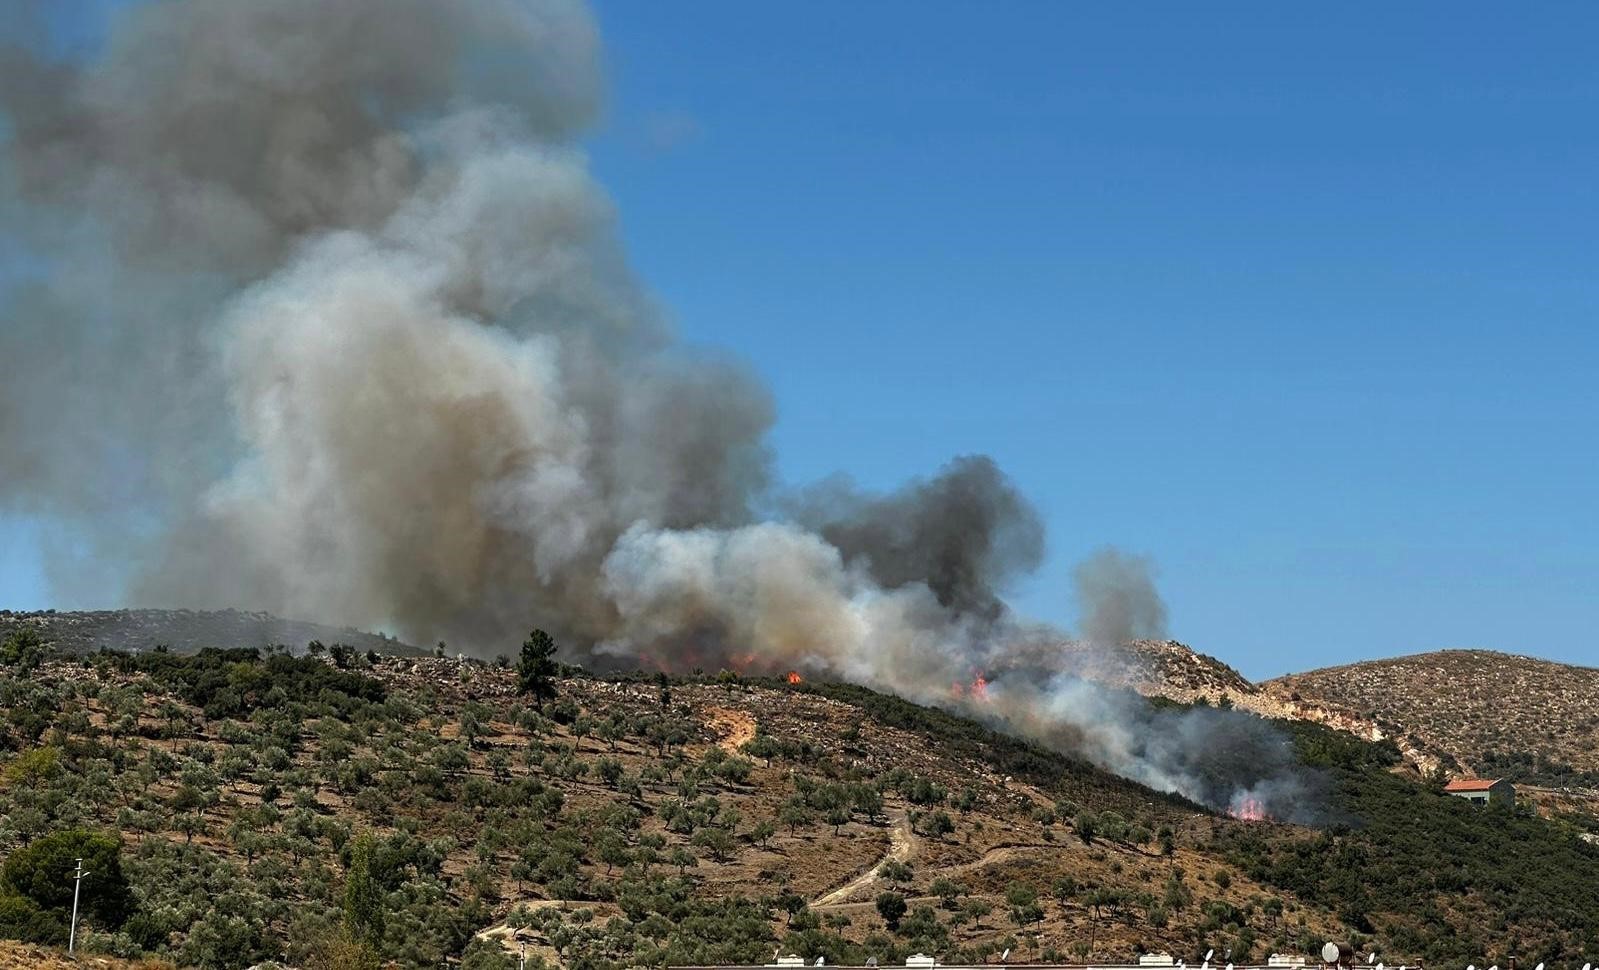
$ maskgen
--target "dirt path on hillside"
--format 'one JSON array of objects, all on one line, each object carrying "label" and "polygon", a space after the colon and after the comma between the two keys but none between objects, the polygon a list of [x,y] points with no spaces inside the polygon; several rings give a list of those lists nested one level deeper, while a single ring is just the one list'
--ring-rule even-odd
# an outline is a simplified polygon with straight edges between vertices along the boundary
[{"label": "dirt path on hillside", "polygon": [[989,849],[978,859],[950,866],[941,870],[940,874],[945,876],[972,871],[1005,861],[1022,853],[1043,849],[1060,850],[1059,843],[1013,843],[997,845]]},{"label": "dirt path on hillside", "polygon": [[[945,867],[939,870],[939,877],[950,877],[1006,861],[1023,853],[1043,849],[1059,849],[1058,843],[1006,843],[992,847],[976,860]],[[871,870],[844,887],[830,892],[811,903],[811,908],[843,909],[868,908],[874,905],[874,901],[849,901],[849,895],[873,881],[884,863],[890,860],[888,856]],[[939,897],[929,896],[906,897],[909,904],[924,903],[937,901]],[[897,861],[906,861],[908,854]]]},{"label": "dirt path on hillside", "polygon": [[722,736],[717,743],[725,751],[730,754],[737,754],[742,746],[756,737],[757,727],[755,718],[747,712],[718,707],[706,708],[707,723]]},{"label": "dirt path on hillside", "polygon": [[905,810],[897,810],[890,831],[890,845],[883,857],[866,872],[842,886],[819,897],[810,904],[812,908],[822,908],[838,906],[846,903],[853,894],[877,881],[884,866],[890,862],[907,862],[913,857],[916,846],[916,837]]}]

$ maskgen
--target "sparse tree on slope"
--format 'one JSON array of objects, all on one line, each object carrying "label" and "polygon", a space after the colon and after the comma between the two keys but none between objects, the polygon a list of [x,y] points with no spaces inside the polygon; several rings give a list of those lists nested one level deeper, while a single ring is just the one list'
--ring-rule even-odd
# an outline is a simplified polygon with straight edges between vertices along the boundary
[{"label": "sparse tree on slope", "polygon": [[555,678],[559,668],[554,658],[557,648],[553,638],[541,629],[534,629],[523,644],[517,669],[518,688],[521,693],[531,695],[536,707],[542,711],[544,703],[556,696]]},{"label": "sparse tree on slope", "polygon": [[346,929],[352,938],[375,949],[382,940],[384,930],[383,891],[372,871],[374,844],[371,834],[362,834],[352,842],[350,866],[346,878],[343,906]]}]

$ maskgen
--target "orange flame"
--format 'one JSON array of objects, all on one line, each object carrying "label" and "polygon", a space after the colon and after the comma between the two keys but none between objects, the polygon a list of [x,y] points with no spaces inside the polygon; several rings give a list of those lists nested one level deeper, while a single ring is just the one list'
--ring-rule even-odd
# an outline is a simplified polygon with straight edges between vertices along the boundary
[{"label": "orange flame", "polygon": [[971,694],[973,698],[982,701],[988,700],[988,681],[983,675],[978,674],[971,685]]},{"label": "orange flame", "polygon": [[1235,819],[1246,821],[1267,821],[1271,818],[1265,809],[1263,802],[1256,798],[1245,796],[1234,801],[1233,805],[1228,809],[1228,814]]},{"label": "orange flame", "polygon": [[790,671],[786,678],[788,683],[792,685],[799,685],[802,681],[802,676],[796,671]]}]

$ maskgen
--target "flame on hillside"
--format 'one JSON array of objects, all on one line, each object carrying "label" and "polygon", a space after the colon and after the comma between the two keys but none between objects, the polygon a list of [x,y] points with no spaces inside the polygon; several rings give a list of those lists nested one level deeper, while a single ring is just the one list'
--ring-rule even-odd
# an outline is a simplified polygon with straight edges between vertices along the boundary
[{"label": "flame on hillside", "polygon": [[803,682],[803,677],[796,671],[790,671],[786,676],[787,682],[792,685],[797,685]]},{"label": "flame on hillside", "polygon": [[1247,795],[1236,798],[1228,810],[1228,815],[1235,819],[1254,822],[1273,820],[1266,810],[1263,800]]},{"label": "flame on hillside", "polygon": [[967,699],[985,703],[990,700],[989,689],[989,681],[982,673],[975,675],[973,680],[969,685],[958,681],[951,684],[950,691],[951,700],[957,700]]}]

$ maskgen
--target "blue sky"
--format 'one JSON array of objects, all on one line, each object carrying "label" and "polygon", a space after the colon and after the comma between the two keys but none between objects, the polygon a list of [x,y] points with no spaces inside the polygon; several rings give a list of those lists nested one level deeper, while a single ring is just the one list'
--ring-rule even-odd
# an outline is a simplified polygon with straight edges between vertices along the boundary
[{"label": "blue sky", "polygon": [[[688,339],[744,357],[773,385],[780,414],[773,441],[782,476],[798,483],[838,470],[884,488],[965,452],[992,453],[1040,507],[1051,530],[1049,563],[1011,597],[1024,612],[1071,625],[1070,565],[1105,543],[1154,557],[1176,637],[1260,677],[1354,659],[1453,646],[1478,646],[1599,664],[1599,531],[1593,366],[1599,362],[1599,61],[1592,56],[1599,6],[1174,4],[732,3],[656,4],[602,0],[612,104],[589,148],[617,204],[634,264]],[[0,604],[45,604],[31,528],[0,518]]]}]

